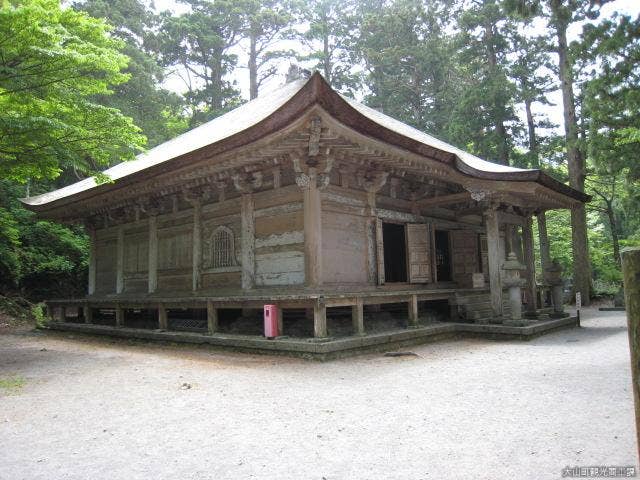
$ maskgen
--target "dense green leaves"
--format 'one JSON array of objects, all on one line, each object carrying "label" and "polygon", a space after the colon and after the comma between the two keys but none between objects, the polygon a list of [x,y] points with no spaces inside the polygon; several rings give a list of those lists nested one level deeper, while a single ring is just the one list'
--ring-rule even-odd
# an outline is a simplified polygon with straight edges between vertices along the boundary
[{"label": "dense green leaves", "polygon": [[94,96],[110,94],[112,86],[125,82],[129,77],[121,71],[127,65],[127,57],[120,53],[122,43],[108,35],[108,27],[102,22],[68,8],[61,8],[56,0],[31,0],[27,2],[5,2],[0,9],[1,54],[0,59],[0,173],[3,177],[25,182],[28,178],[55,178],[65,167],[83,171],[93,171],[113,161],[130,159],[144,145],[144,138],[131,120],[117,110],[97,103]]}]

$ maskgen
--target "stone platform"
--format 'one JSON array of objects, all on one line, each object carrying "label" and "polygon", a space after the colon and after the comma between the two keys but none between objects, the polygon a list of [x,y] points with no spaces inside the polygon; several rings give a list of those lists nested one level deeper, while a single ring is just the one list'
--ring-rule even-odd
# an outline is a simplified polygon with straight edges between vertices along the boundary
[{"label": "stone platform", "polygon": [[336,338],[312,339],[283,337],[271,340],[258,336],[225,334],[219,333],[209,334],[126,328],[91,324],[53,322],[48,325],[50,329],[55,330],[116,337],[179,343],[206,344],[219,348],[256,353],[286,355],[318,360],[326,360],[376,351],[387,351],[399,348],[442,340],[469,337],[495,339],[510,339],[527,340],[556,330],[579,326],[577,317],[537,321],[525,326],[510,326],[499,324],[480,324],[440,322],[414,328],[393,330],[359,336],[352,336]]}]

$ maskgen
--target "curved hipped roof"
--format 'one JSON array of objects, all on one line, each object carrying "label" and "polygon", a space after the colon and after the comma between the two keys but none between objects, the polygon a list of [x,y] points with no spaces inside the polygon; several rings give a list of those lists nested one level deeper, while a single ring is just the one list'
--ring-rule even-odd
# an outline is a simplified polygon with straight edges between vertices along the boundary
[{"label": "curved hipped roof", "polygon": [[449,165],[469,177],[487,180],[527,182],[534,182],[568,197],[574,201],[586,202],[590,200],[589,196],[558,181],[538,169],[520,169],[486,161],[444,142],[373,109],[335,92],[319,73],[315,72],[310,78],[292,82],[275,91],[257,98],[227,113],[137,156],[135,160],[118,164],[104,171],[113,181],[98,185],[92,177],[53,191],[21,200],[32,211],[44,213],[97,195],[114,191],[182,166],[191,156],[207,149],[207,156],[217,155],[254,142],[286,127],[315,105],[320,106],[344,125],[362,134],[419,155],[435,159]]}]

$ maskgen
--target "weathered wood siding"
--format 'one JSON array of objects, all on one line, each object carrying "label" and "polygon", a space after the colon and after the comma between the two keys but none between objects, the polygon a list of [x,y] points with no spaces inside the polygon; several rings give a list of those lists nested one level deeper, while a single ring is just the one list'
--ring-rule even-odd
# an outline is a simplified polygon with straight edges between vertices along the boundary
[{"label": "weathered wood siding", "polygon": [[[220,203],[205,205],[202,209],[202,254],[201,277],[201,289],[205,290],[228,289],[237,289],[241,287],[241,268],[240,264],[241,254],[241,220],[240,216],[241,204],[240,196]],[[231,233],[233,242],[232,266],[216,267],[214,260],[214,235],[221,228]]]},{"label": "weathered wood siding", "polygon": [[302,194],[296,185],[282,188],[268,196],[263,193],[255,196],[255,282],[257,286],[301,285],[305,282],[304,229]]},{"label": "weathered wood siding", "polygon": [[192,219],[188,214],[177,218],[169,216],[158,216],[158,291],[189,291],[191,286],[192,260]]},{"label": "weathered wood siding", "polygon": [[124,262],[123,266],[124,280],[124,292],[143,293],[147,291],[148,283],[148,259],[149,255],[148,250],[148,229],[146,225],[141,226],[136,226],[126,229],[124,233]]},{"label": "weathered wood siding", "polygon": [[96,289],[95,293],[101,294],[108,293],[114,293],[116,289],[116,274],[117,252],[117,240],[114,232],[102,231],[96,231]]},{"label": "weathered wood siding", "polygon": [[327,284],[344,283],[357,283],[366,284],[368,280],[367,269],[367,219],[363,216],[347,213],[342,213],[330,210],[324,210],[322,216],[323,282]]}]

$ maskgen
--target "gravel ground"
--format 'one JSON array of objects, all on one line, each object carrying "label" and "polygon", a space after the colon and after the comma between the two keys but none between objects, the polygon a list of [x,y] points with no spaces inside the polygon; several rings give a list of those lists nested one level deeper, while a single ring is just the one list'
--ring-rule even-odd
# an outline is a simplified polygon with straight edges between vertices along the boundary
[{"label": "gravel ground", "polygon": [[193,347],[151,345],[54,333],[5,332],[0,338],[0,479],[276,479],[559,479],[564,466],[637,465],[628,347],[624,313],[584,311],[583,328],[558,332],[528,342],[454,341],[414,347],[415,357],[365,356],[324,363],[285,358],[228,353]]}]

